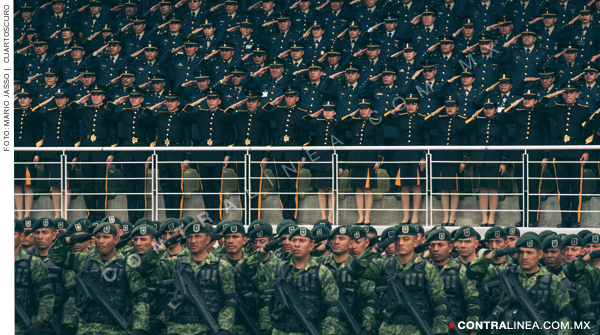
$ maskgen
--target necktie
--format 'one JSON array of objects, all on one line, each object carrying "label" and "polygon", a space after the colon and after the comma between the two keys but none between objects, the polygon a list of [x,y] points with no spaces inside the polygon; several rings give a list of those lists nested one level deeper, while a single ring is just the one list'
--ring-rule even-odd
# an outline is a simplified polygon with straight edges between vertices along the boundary
[{"label": "necktie", "polygon": [[349,86],[350,92],[353,92],[354,88],[354,86]]},{"label": "necktie", "polygon": [[316,89],[317,85],[316,83],[315,83],[313,83],[313,87],[315,87]]},{"label": "necktie", "polygon": [[138,34],[137,37],[138,41],[141,41],[141,38],[142,36]]},{"label": "necktie", "polygon": [[92,25],[95,25],[96,19],[97,21],[97,16],[95,15],[93,16]]},{"label": "necktie", "polygon": [[488,9],[488,5],[486,5],[488,4],[484,5],[484,10],[487,11]]},{"label": "necktie", "polygon": [[550,35],[550,29],[546,29],[546,34],[549,35]]},{"label": "necktie", "polygon": [[409,9],[408,5],[405,5],[404,8],[407,13]]},{"label": "necktie", "polygon": [[188,63],[191,63],[192,62],[192,58],[190,57],[188,57]]},{"label": "necktie", "polygon": [[41,59],[42,61],[41,56],[37,56],[37,62],[40,63],[41,63]]},{"label": "necktie", "polygon": [[408,64],[408,69],[409,73],[411,69],[411,65],[413,64],[409,63]]},{"label": "necktie", "polygon": [[582,30],[582,35],[584,35],[585,36],[587,31],[587,27],[583,27]]},{"label": "necktie", "polygon": [[592,87],[591,86],[587,86],[589,92],[590,90],[591,92]]},{"label": "necktie", "polygon": [[431,28],[426,28],[426,33],[429,34],[430,34],[431,30]]},{"label": "necktie", "polygon": [[373,65],[376,63],[372,60],[370,61],[372,66]]},{"label": "necktie", "polygon": [[445,57],[444,58],[446,62],[449,61],[449,57],[447,56]]},{"label": "necktie", "polygon": [[502,96],[502,99],[503,103],[502,104],[504,105],[506,103],[507,97],[504,93]]},{"label": "necktie", "polygon": [[389,94],[390,90],[390,87],[387,87],[387,91]]},{"label": "necktie", "polygon": [[470,92],[470,90],[465,90],[465,95],[468,96]]},{"label": "necktie", "polygon": [[530,49],[526,49],[526,55],[529,55],[530,53]]},{"label": "necktie", "polygon": [[116,61],[116,57],[112,57],[112,62],[114,65]]},{"label": "necktie", "polygon": [[55,16],[56,20],[60,20],[60,16],[58,15]]},{"label": "necktie", "polygon": [[354,49],[355,41],[353,40],[351,40],[351,49]]},{"label": "necktie", "polygon": [[317,41],[315,41],[315,49],[318,48],[319,42]]},{"label": "necktie", "polygon": [[233,20],[233,16],[229,16],[229,19],[232,20]]},{"label": "necktie", "polygon": [[195,18],[196,18],[197,14],[197,12],[192,12],[192,17]]},{"label": "necktie", "polygon": [[448,10],[451,10],[451,6],[452,5],[448,4],[446,6]]},{"label": "necktie", "polygon": [[387,34],[388,40],[391,40],[392,34],[393,33],[389,32]]},{"label": "necktie", "polygon": [[567,8],[567,4],[566,2],[563,6],[563,11],[566,12]]}]

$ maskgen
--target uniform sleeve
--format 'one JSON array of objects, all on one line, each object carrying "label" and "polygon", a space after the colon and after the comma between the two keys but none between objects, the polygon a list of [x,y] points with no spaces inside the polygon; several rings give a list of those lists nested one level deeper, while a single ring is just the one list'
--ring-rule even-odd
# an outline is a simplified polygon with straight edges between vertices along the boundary
[{"label": "uniform sleeve", "polygon": [[72,249],[71,245],[64,245],[61,240],[63,240],[56,238],[50,248],[48,255],[51,262],[60,267],[67,270],[73,270],[77,273],[82,270],[83,265],[88,254],[79,252],[71,253]]},{"label": "uniform sleeve", "polygon": [[362,327],[364,328],[368,327],[375,328],[376,324],[375,317],[376,313],[375,306],[376,308],[376,303],[375,282],[370,280],[360,279],[359,282],[359,289],[363,300],[362,317]]},{"label": "uniform sleeve", "polygon": [[339,318],[340,313],[339,308],[337,305],[339,298],[339,289],[335,279],[327,267],[320,265],[319,272],[319,278],[321,290],[321,294],[326,310],[326,314],[324,319],[321,324],[321,330],[320,334],[325,335],[335,335],[338,328]]},{"label": "uniform sleeve", "polygon": [[432,330],[434,334],[446,334],[449,330],[448,326],[449,322],[448,315],[448,308],[443,283],[435,266],[428,263],[425,268],[427,279],[427,290],[431,305],[433,308],[433,321]]},{"label": "uniform sleeve", "polygon": [[64,304],[63,309],[63,314],[61,322],[62,325],[71,325],[75,326],[78,325],[78,313],[75,308],[74,298],[75,286],[74,278],[75,276],[75,272],[71,270],[62,270],[62,274],[63,284],[65,288],[67,299]]},{"label": "uniform sleeve", "polygon": [[549,116],[554,117],[555,112],[555,108],[551,108],[547,106],[551,99],[545,96],[544,95],[536,104],[535,108],[539,107],[536,105],[541,105],[541,108],[539,108],[539,112],[545,115]]},{"label": "uniform sleeve", "polygon": [[257,115],[259,119],[266,120],[275,120],[276,116],[276,113],[269,113],[275,108],[270,102],[266,104],[259,110],[259,111]]},{"label": "uniform sleeve", "polygon": [[[564,285],[561,281],[560,277],[553,275],[552,278],[551,290],[552,290],[551,298],[555,315],[559,318],[559,322],[563,323],[570,323],[571,321],[572,311],[570,303],[570,299],[569,294]],[[558,335],[571,335],[572,333],[571,329],[558,329]]]},{"label": "uniform sleeve", "polygon": [[[385,144],[383,132],[383,127],[379,124],[374,126],[375,138],[375,145],[378,146],[385,146]],[[383,150],[377,150],[377,161],[378,163],[382,163],[384,159],[385,151]]]},{"label": "uniform sleeve", "polygon": [[37,316],[36,319],[47,322],[51,321],[54,305],[55,296],[52,289],[52,285],[49,279],[49,274],[47,268],[40,259],[36,257],[32,257],[30,265],[31,274],[31,278],[36,290],[40,297]]},{"label": "uniform sleeve", "polygon": [[572,321],[578,321],[589,322],[590,329],[584,330],[583,334],[588,335],[595,334],[599,334],[600,332],[594,312],[594,309],[589,305],[592,303],[590,294],[587,288],[580,285],[576,285],[576,296],[575,307],[577,311],[579,318]]},{"label": "uniform sleeve", "polygon": [[[508,129],[506,125],[501,125],[501,145],[504,146],[508,146],[508,141],[509,137],[508,133]],[[502,160],[503,162],[507,162],[508,160],[508,150],[502,150]]]},{"label": "uniform sleeve", "polygon": [[234,325],[235,321],[235,308],[236,304],[235,297],[236,292],[234,280],[233,269],[226,259],[221,259],[219,265],[219,277],[221,289],[221,293],[223,297],[224,306],[220,311],[218,317],[218,323],[221,330],[226,330],[230,331]]},{"label": "uniform sleeve", "polygon": [[151,276],[159,280],[172,279],[174,274],[177,258],[161,258],[162,252],[158,252],[157,250],[149,250],[146,257],[142,261],[140,265],[136,268],[140,275],[144,278],[146,278]]},{"label": "uniform sleeve", "polygon": [[461,282],[463,294],[464,302],[464,308],[466,312],[467,319],[464,321],[469,322],[478,322],[480,314],[479,299],[479,293],[477,289],[474,281],[468,279],[466,273],[467,269],[465,266],[461,266],[460,272],[459,274]]},{"label": "uniform sleeve", "polygon": [[136,269],[128,265],[127,266],[127,277],[129,289],[134,298],[134,303],[132,309],[133,319],[132,330],[142,330],[147,332],[149,330],[150,308],[149,303],[151,299],[146,286],[145,281],[141,276]]},{"label": "uniform sleeve", "polygon": [[377,281],[379,279],[383,264],[383,260],[377,258],[378,254],[371,251],[371,249],[366,249],[360,256],[353,260],[348,271],[353,278],[359,278],[373,281]]}]

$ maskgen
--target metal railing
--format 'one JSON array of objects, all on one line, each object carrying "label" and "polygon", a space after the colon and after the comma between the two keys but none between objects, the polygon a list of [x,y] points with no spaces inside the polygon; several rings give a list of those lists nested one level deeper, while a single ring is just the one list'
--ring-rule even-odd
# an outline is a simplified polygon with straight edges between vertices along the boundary
[{"label": "metal railing", "polygon": [[[531,189],[523,176],[529,170],[529,164],[541,164],[541,161],[529,161],[529,154],[533,151],[549,150],[553,151],[572,150],[586,150],[591,152],[599,150],[600,146],[587,146],[413,146],[409,147],[399,146],[290,147],[155,147],[142,148],[152,158],[150,162],[120,162],[115,158],[112,164],[150,164],[149,169],[159,171],[160,164],[183,162],[159,161],[158,152],[170,151],[205,152],[209,155],[214,151],[245,151],[244,161],[229,161],[228,165],[242,165],[245,172],[244,185],[247,194],[241,188],[236,192],[184,192],[183,185],[181,193],[160,191],[160,182],[167,180],[181,180],[185,179],[161,177],[154,173],[150,176],[127,178],[119,177],[120,180],[139,180],[150,181],[150,190],[136,194],[151,198],[152,209],[137,209],[151,211],[151,219],[158,220],[159,212],[167,209],[159,207],[159,197],[166,195],[239,195],[242,208],[247,210],[251,204],[243,194],[252,197],[268,194],[323,194],[315,190],[311,192],[262,192],[251,188],[251,179],[262,178],[263,182],[276,183],[261,171],[261,177],[251,177],[250,168],[252,164],[260,164],[262,161],[251,161],[251,153],[258,151],[320,151],[329,150],[333,152],[331,161],[306,161],[311,164],[330,164],[334,175],[343,164],[353,164],[349,161],[341,161],[339,156],[342,151],[426,151],[426,168],[419,177],[424,183],[421,193],[422,197],[421,208],[413,210],[426,213],[425,225],[435,224],[434,213],[445,210],[434,206],[434,197],[443,194],[434,188],[434,181],[446,178],[432,175],[435,164],[462,163],[458,161],[436,161],[435,152],[442,150],[481,150],[496,151],[517,150],[523,153],[522,160],[511,162],[507,161],[489,162],[499,164],[520,163],[523,170],[520,177],[511,177],[511,191],[501,194],[507,196],[522,196],[523,210],[528,217],[530,212],[560,212],[559,208],[542,210],[528,207],[527,196],[573,196],[594,197],[595,193],[560,194],[557,189],[556,193],[540,193]],[[40,147],[36,148],[15,148],[15,151],[58,151],[62,153],[60,162],[38,162],[37,165],[60,164],[61,168],[60,178],[52,177],[53,180],[61,180],[60,186],[61,202],[60,200],[61,214],[65,206],[64,200],[67,195],[68,181],[103,180],[107,178],[78,178],[72,175],[65,179],[67,169],[71,169],[71,164],[108,164],[104,162],[67,162],[67,152],[94,151],[106,151],[115,152],[117,157],[120,151],[140,150],[141,148],[121,147]],[[332,177],[332,186],[331,191],[324,193],[338,198],[332,207],[335,223],[339,222],[340,212],[357,210],[354,208],[341,208],[338,196],[353,195],[358,194],[346,187],[340,190],[340,176]],[[278,176],[274,179],[295,179],[299,177],[298,162],[284,162],[295,175]],[[581,178],[557,176],[546,178],[539,176],[529,176],[530,180],[565,180],[581,180]],[[68,196],[87,195],[125,195],[133,193],[118,193],[106,192],[85,193],[81,192],[68,193]],[[520,179],[523,186],[521,192],[512,192],[512,181],[516,179]],[[402,195],[402,192],[392,192],[391,186],[389,192],[373,191],[373,195]],[[195,168],[195,163],[224,163],[220,161],[189,161],[189,168]],[[372,208],[371,211],[403,211],[399,208]],[[396,180],[396,176],[391,175],[387,177],[376,177],[380,180],[388,180],[390,185]],[[479,195],[479,193],[471,191],[452,193],[464,196]],[[401,163],[414,163],[416,168],[418,161],[387,161],[382,164]],[[110,208],[110,211],[132,211],[126,205],[116,208]],[[513,209],[496,209],[496,212],[522,212],[518,207]],[[298,208],[299,211],[320,211],[321,208],[305,208]],[[200,211],[219,208],[185,208],[185,210]],[[479,211],[481,209],[457,209],[456,212]],[[600,208],[586,211],[576,210],[570,212],[600,212]],[[282,208],[264,208],[260,211],[278,211]],[[599,161],[588,161],[586,164],[598,166]],[[31,176],[32,181],[49,179]],[[451,179],[464,180],[476,177],[459,177]],[[579,160],[560,163],[581,164]],[[222,178],[207,178],[200,176],[200,181]],[[243,177],[227,178],[236,182]],[[66,213],[83,209],[66,209]],[[37,209],[29,211],[47,211],[52,209]],[[36,193],[40,195],[51,195],[52,193]],[[596,176],[590,180],[596,181],[600,178]],[[15,162],[15,164],[34,164],[30,163]],[[250,219],[248,214],[246,218],[247,225]],[[469,165],[479,162],[469,161]],[[355,177],[347,177],[348,181]],[[328,179],[326,176],[319,179]],[[547,164],[551,166],[552,160]],[[579,183],[583,186],[583,180]],[[494,179],[498,177],[488,177]]]}]

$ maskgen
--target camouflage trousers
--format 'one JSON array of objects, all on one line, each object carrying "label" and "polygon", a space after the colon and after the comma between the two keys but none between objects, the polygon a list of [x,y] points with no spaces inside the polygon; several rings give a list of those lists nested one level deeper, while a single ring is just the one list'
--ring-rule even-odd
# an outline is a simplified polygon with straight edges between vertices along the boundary
[{"label": "camouflage trousers", "polygon": [[236,335],[251,335],[250,331],[249,331],[245,325],[234,325],[231,330],[231,334]]},{"label": "camouflage trousers", "polygon": [[[24,328],[21,324],[17,323],[15,325],[15,335],[26,335],[27,333],[28,328]],[[46,323],[41,334],[39,335],[54,335],[54,334],[49,325]]]},{"label": "camouflage trousers", "polygon": [[413,324],[401,325],[391,325],[384,321],[381,326],[379,330],[379,335],[395,335],[399,334],[406,335],[423,335],[418,326]]},{"label": "camouflage trousers", "polygon": [[167,334],[170,335],[212,335],[212,333],[206,324],[198,323],[182,324],[178,323],[170,322],[167,328]]},{"label": "camouflage trousers", "polygon": [[114,325],[106,324],[94,323],[90,323],[80,322],[78,330],[76,335],[127,335],[127,333],[118,327]]}]

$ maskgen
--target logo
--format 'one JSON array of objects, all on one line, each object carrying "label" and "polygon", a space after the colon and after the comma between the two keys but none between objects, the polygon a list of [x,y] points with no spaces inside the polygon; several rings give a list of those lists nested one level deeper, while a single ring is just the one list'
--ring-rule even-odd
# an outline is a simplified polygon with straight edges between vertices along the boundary
[{"label": "logo", "polygon": [[509,228],[509,234],[511,235],[515,235],[515,228]]},{"label": "logo", "polygon": [[64,222],[58,222],[57,227],[59,229],[63,229],[64,227]]},{"label": "logo", "polygon": [[140,232],[142,235],[146,235],[147,231],[147,227],[142,227],[144,226],[140,227]]},{"label": "logo", "polygon": [[263,230],[259,230],[256,234],[257,237],[259,238],[263,237]]},{"label": "logo", "polygon": [[234,225],[232,226],[231,227],[231,233],[237,233],[238,229],[238,227]]},{"label": "logo", "polygon": [[78,230],[78,232],[82,230],[82,227],[80,223],[76,223],[74,227],[77,232]]},{"label": "logo", "polygon": [[129,226],[127,225],[123,227],[123,231],[126,232],[130,231],[129,230]]},{"label": "logo", "polygon": [[463,232],[464,236],[466,237],[470,237],[470,229],[464,229]]},{"label": "logo", "polygon": [[25,227],[27,228],[31,228],[32,222],[31,220],[26,220],[25,223]]},{"label": "logo", "polygon": [[305,228],[301,228],[299,232],[299,235],[305,237],[307,234],[307,229]]},{"label": "logo", "polygon": [[594,243],[598,243],[600,239],[600,236],[598,235],[593,235],[592,238],[592,242]]},{"label": "logo", "polygon": [[109,222],[111,223],[115,223],[115,217],[113,216],[109,216],[108,219]]},{"label": "logo", "polygon": [[168,226],[168,230],[174,230],[174,223],[169,223]]},{"label": "logo", "polygon": [[340,227],[339,230],[341,234],[346,234],[347,230],[347,228],[345,227]]},{"label": "logo", "polygon": [[402,226],[402,233],[406,233],[405,234],[409,232],[409,226]]},{"label": "logo", "polygon": [[439,233],[439,240],[445,240],[445,233]]},{"label": "logo", "polygon": [[495,231],[494,234],[495,238],[500,238],[500,231]]},{"label": "logo", "polygon": [[317,235],[321,235],[322,233],[322,229],[317,229],[316,231]]},{"label": "logo", "polygon": [[571,241],[571,245],[573,246],[577,246],[578,238],[572,238]]},{"label": "logo", "polygon": [[295,228],[293,226],[288,228],[288,232],[291,234]]},{"label": "logo", "polygon": [[356,239],[360,238],[360,233],[361,232],[357,231],[355,232],[354,233],[354,238]]},{"label": "logo", "polygon": [[388,231],[388,237],[390,238],[394,236],[394,232],[392,231]]},{"label": "logo", "polygon": [[109,232],[110,234],[110,226],[107,225],[103,227],[103,232],[108,234]]},{"label": "logo", "polygon": [[253,227],[256,228],[260,227],[260,225],[261,224],[257,223],[256,224],[255,223]]},{"label": "logo", "polygon": [[526,243],[527,247],[531,248],[532,246],[533,248],[533,240],[528,240]]},{"label": "logo", "polygon": [[556,240],[552,240],[551,243],[552,248],[557,248],[559,244],[558,241],[559,243],[559,241],[555,239]]},{"label": "logo", "polygon": [[198,233],[200,230],[200,225],[198,224],[194,224],[193,228],[193,232]]},{"label": "logo", "polygon": [[48,227],[49,223],[49,220],[47,219],[43,219],[43,223],[42,221],[44,227]]}]

